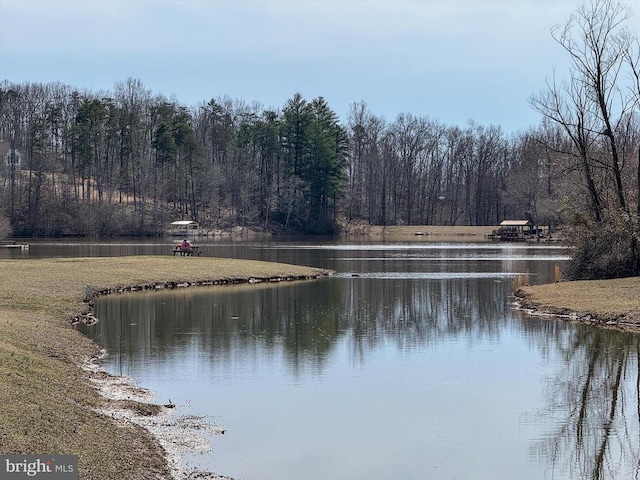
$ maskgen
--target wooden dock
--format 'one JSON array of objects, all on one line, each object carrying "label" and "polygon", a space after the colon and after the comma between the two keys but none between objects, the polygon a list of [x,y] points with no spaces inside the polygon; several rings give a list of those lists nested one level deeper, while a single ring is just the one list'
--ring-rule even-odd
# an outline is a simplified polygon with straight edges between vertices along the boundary
[{"label": "wooden dock", "polygon": [[488,238],[497,239],[510,242],[538,242],[543,238],[548,237],[548,229],[545,227],[540,227],[532,225],[528,220],[505,220],[499,225],[498,229],[493,230],[491,234],[487,235]]}]

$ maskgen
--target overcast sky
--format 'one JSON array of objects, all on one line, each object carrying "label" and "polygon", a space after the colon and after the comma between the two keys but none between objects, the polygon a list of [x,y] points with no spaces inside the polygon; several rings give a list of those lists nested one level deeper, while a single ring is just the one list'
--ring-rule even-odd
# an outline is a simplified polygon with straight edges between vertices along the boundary
[{"label": "overcast sky", "polygon": [[[140,79],[146,88],[191,106],[225,95],[277,109],[298,91],[308,100],[322,95],[344,121],[351,103],[365,101],[373,113],[392,121],[401,112],[433,118],[447,124],[463,126],[470,120],[483,125],[500,125],[507,132],[525,129],[538,123],[540,117],[529,107],[528,98],[542,89],[555,68],[559,77],[567,74],[569,60],[549,34],[555,24],[565,24],[580,2],[573,0],[418,0],[410,1],[332,0],[245,1],[235,0],[0,0],[0,79],[15,82],[62,82],[81,89],[113,91],[114,84],[130,77]],[[640,33],[640,0],[624,0],[634,13],[628,27]]]}]

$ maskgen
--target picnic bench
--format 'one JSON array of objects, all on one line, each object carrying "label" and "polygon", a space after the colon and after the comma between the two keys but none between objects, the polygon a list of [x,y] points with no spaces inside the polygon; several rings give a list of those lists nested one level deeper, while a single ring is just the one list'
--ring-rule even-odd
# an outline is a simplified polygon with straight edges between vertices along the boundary
[{"label": "picnic bench", "polygon": [[193,245],[186,249],[186,250],[182,248],[181,244],[176,244],[178,245],[175,245],[172,251],[174,257],[177,253],[181,256],[193,256],[195,252],[199,257],[201,253],[200,247],[196,246],[193,246]]}]

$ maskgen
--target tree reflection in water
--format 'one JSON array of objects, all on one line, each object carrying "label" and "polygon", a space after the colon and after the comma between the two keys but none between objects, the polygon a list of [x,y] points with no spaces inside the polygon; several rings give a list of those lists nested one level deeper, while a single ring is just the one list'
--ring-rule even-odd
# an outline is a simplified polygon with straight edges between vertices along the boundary
[{"label": "tree reflection in water", "polygon": [[[549,424],[549,434],[535,443],[531,452],[542,461],[551,462],[554,471],[568,469],[570,478],[598,480],[603,479],[640,479],[640,373],[638,360],[640,356],[640,335],[627,333],[580,325],[573,329],[557,328],[558,323],[548,322],[548,330],[557,330],[553,337],[558,356],[563,362],[557,365],[557,371],[548,381],[549,407],[541,413],[544,422]],[[551,337],[548,331],[537,338],[547,344],[542,348],[548,348]]]},{"label": "tree reflection in water", "polygon": [[[549,463],[548,478],[595,479],[640,479],[640,374],[638,370],[640,336],[586,326],[527,317],[509,306],[509,285],[501,278],[474,279],[442,278],[390,278],[383,281],[369,281],[365,278],[337,278],[279,286],[236,286],[105,298],[98,302],[97,314],[104,321],[85,330],[88,335],[99,340],[118,360],[119,374],[131,374],[127,369],[137,361],[142,365],[175,364],[174,349],[186,348],[204,364],[227,371],[245,368],[237,352],[247,352],[254,363],[283,364],[295,382],[306,376],[321,377],[331,366],[332,357],[341,344],[346,344],[353,364],[365,364],[369,354],[384,346],[403,352],[421,350],[462,338],[470,345],[491,341],[497,344],[510,328],[530,343],[528,349],[539,351],[543,363],[553,369],[545,383],[547,403],[541,411],[532,412],[524,404],[521,410],[533,415],[531,431],[544,432],[532,445],[530,454],[534,462]],[[505,355],[517,355],[517,350],[509,350]]]}]

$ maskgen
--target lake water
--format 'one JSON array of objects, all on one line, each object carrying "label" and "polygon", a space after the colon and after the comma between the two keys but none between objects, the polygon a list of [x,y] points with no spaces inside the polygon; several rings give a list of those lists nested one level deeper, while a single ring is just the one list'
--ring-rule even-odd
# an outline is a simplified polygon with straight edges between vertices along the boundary
[{"label": "lake water", "polygon": [[291,284],[213,287],[101,297],[95,308],[101,322],[85,331],[109,351],[103,365],[112,373],[131,376],[140,384],[157,392],[157,402],[178,404],[180,415],[204,415],[227,432],[214,438],[212,453],[186,458],[189,464],[242,480],[410,479],[636,479],[640,478],[639,336],[526,315],[511,306],[514,276],[527,273],[534,284],[551,281],[554,267],[566,261],[566,251],[558,247],[476,243],[319,241],[315,242],[232,242],[205,246],[205,254],[279,261],[335,269],[336,277]]}]

